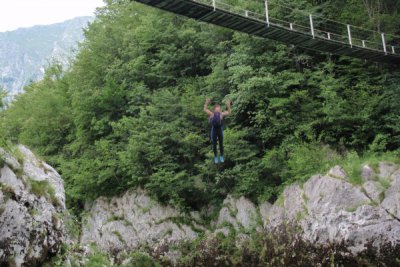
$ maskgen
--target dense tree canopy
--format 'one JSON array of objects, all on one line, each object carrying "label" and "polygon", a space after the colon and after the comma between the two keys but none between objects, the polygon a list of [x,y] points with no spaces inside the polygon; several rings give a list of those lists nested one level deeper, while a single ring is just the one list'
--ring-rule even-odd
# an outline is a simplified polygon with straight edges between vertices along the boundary
[{"label": "dense tree canopy", "polygon": [[[114,195],[133,187],[144,187],[160,200],[184,207],[199,207],[222,199],[229,193],[243,194],[255,200],[275,198],[283,185],[305,177],[331,164],[339,155],[396,150],[400,147],[400,112],[398,105],[400,98],[400,73],[391,66],[323,54],[314,54],[289,46],[227,30],[169,14],[128,1],[109,0],[107,6],[98,11],[97,18],[85,32],[86,40],[81,44],[80,51],[69,71],[63,72],[57,65],[48,69],[44,79],[27,87],[4,112],[0,113],[1,133],[14,141],[29,145],[60,171],[64,177],[71,207],[101,195]],[[316,1],[296,0],[291,4],[325,12],[329,16],[359,23],[372,28],[382,27],[394,33],[399,30],[398,1],[378,1],[383,4],[376,10],[372,2],[359,0],[347,1],[338,0]],[[212,97],[214,103],[230,98],[233,102],[233,114],[226,122],[225,137],[227,162],[223,167],[212,164],[212,155],[208,132],[209,127],[202,107],[206,96]],[[231,0],[237,5],[252,5],[253,1]]]}]

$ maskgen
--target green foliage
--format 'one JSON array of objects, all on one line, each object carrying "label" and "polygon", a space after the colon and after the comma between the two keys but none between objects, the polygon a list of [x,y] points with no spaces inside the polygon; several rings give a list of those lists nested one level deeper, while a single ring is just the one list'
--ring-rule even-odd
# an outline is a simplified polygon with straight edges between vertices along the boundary
[{"label": "green foliage", "polygon": [[292,151],[290,152],[288,161],[287,161],[289,173],[288,172],[289,177],[295,180],[299,180],[303,182],[307,181],[310,176],[317,173],[324,173],[331,167],[333,163],[338,161],[339,157],[336,152],[332,150],[325,146],[316,145],[308,144],[298,146],[294,147]]},{"label": "green foliage", "polygon": [[353,152],[349,153],[345,159],[345,162],[343,163],[343,167],[346,172],[348,176],[349,180],[352,184],[359,185],[363,182],[361,175],[361,169],[363,162],[364,164],[363,159],[359,157],[357,153]]},{"label": "green foliage", "polygon": [[88,258],[88,260],[85,264],[86,267],[109,267],[113,266],[113,265],[108,258],[109,257],[105,254],[98,251],[95,251],[97,252],[91,254]]},{"label": "green foliage", "polygon": [[379,252],[373,247],[372,242],[368,244],[365,251],[356,255],[349,252],[345,244],[320,245],[309,243],[299,236],[298,228],[290,225],[282,225],[279,229],[267,233],[253,232],[249,233],[247,239],[241,239],[241,245],[237,246],[237,239],[238,235],[233,232],[226,236],[221,233],[217,234],[215,238],[207,238],[201,237],[191,243],[184,244],[180,248],[182,255],[176,266],[289,266],[315,266],[319,265],[328,266],[396,266],[397,260],[397,254],[400,248],[399,246],[393,246],[389,243],[382,246],[384,248],[385,254]]},{"label": "green foliage", "polygon": [[[313,174],[326,171],[335,164],[342,164],[355,184],[361,183],[360,166],[366,160],[384,158],[388,151],[396,151],[400,146],[400,103],[399,71],[386,65],[379,65],[348,58],[309,53],[297,48],[230,31],[169,14],[130,1],[114,0],[99,10],[96,19],[85,32],[86,40],[81,44],[79,53],[68,71],[63,71],[57,63],[47,70],[44,79],[25,88],[26,93],[18,96],[0,115],[0,136],[28,145],[59,170],[65,181],[68,206],[79,211],[83,202],[101,196],[113,196],[132,188],[144,188],[158,200],[186,209],[198,209],[210,203],[217,204],[229,194],[243,195],[254,200],[275,200],[285,185],[297,181],[304,182]],[[314,1],[299,0],[291,2],[293,6],[345,20],[351,19],[372,28],[379,26],[395,33],[399,27],[391,28],[388,23],[390,17],[395,25],[398,21],[394,11],[387,7],[390,1],[386,1],[378,13],[365,20],[368,9],[362,1]],[[233,101],[233,114],[225,120],[225,165],[214,166],[206,115],[202,111],[205,96],[213,97],[213,103],[222,102],[228,98]],[[247,8],[261,6],[257,1],[231,1],[233,4]]]},{"label": "green foliage", "polygon": [[129,260],[131,262],[127,265],[125,266],[140,267],[159,267],[163,266],[161,265],[154,259],[148,255],[140,252],[135,252],[129,255]]},{"label": "green foliage", "polygon": [[373,142],[369,145],[369,150],[372,152],[381,153],[386,151],[387,147],[387,145],[389,142],[390,137],[388,135],[378,134],[375,138]]},{"label": "green foliage", "polygon": [[0,111],[6,107],[6,98],[8,94],[7,93],[5,89],[0,85]]}]

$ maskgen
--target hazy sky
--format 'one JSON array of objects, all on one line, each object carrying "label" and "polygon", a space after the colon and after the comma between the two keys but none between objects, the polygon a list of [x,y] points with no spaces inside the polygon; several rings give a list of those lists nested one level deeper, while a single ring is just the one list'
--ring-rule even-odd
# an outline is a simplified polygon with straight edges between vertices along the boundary
[{"label": "hazy sky", "polygon": [[103,0],[0,0],[0,32],[12,30],[22,27],[28,27],[36,25],[45,25],[60,22],[80,16],[87,16],[93,15],[96,7],[104,5]]}]

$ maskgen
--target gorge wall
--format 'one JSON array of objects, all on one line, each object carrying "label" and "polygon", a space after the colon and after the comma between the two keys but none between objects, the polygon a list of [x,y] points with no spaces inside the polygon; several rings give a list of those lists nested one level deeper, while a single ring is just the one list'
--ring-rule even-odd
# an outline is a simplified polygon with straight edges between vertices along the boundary
[{"label": "gorge wall", "polygon": [[64,189],[61,177],[54,169],[39,159],[27,148],[21,145],[10,150],[1,149],[0,204],[0,262],[6,266],[32,266],[48,260],[58,252],[62,243],[73,245],[74,251],[64,256],[65,265],[84,266],[87,261],[87,257],[96,251],[102,252],[109,256],[115,264],[122,263],[129,264],[131,259],[127,255],[133,251],[145,251],[172,264],[177,264],[182,256],[181,244],[194,242],[200,239],[211,240],[219,235],[228,236],[234,233],[237,246],[242,246],[255,233],[260,236],[268,235],[285,225],[295,226],[301,239],[309,243],[323,246],[344,245],[353,256],[361,253],[371,246],[379,252],[381,248],[389,246],[396,248],[400,243],[400,171],[397,165],[383,162],[374,168],[367,166],[362,167],[362,182],[358,184],[350,183],[347,175],[343,169],[338,166],[334,167],[325,175],[315,175],[303,184],[295,184],[287,187],[277,201],[273,204],[266,202],[257,205],[243,197],[228,196],[221,206],[209,206],[200,211],[183,212],[171,206],[162,205],[148,196],[145,190],[139,189],[131,190],[118,197],[108,198],[102,197],[86,205],[81,224],[80,237],[73,242],[66,228],[66,214]]}]

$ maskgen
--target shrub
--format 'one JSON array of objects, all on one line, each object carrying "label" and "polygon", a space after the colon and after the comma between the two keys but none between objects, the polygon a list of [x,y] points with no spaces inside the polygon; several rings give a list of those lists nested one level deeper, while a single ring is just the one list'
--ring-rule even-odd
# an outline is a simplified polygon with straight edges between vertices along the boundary
[{"label": "shrub", "polygon": [[1,190],[4,196],[5,201],[3,202],[7,202],[7,200],[14,197],[15,196],[15,192],[14,192],[13,188],[6,184],[4,184],[0,182],[0,192]]},{"label": "shrub", "polygon": [[295,147],[289,154],[288,167],[288,178],[298,180],[305,182],[313,175],[326,172],[340,158],[338,154],[327,146],[323,146],[314,144],[303,144]]},{"label": "shrub", "polygon": [[45,197],[48,201],[54,205],[60,205],[59,201],[55,194],[55,190],[50,184],[47,180],[39,181],[34,180],[30,179],[29,181],[31,194],[32,193],[38,197]]},{"label": "shrub", "polygon": [[86,267],[109,267],[113,266],[111,262],[109,260],[107,255],[98,251],[96,251],[96,252],[90,255],[87,262],[85,264]]},{"label": "shrub", "polygon": [[135,252],[130,255],[130,262],[129,264],[124,266],[125,267],[149,267],[161,267],[160,263],[159,263],[153,258],[147,254],[140,252]]},{"label": "shrub", "polygon": [[237,235],[231,235],[226,236],[219,234],[214,238],[202,238],[182,248],[183,257],[179,261],[178,266],[265,266],[269,267],[282,266],[291,266],[295,267],[299,266],[397,266],[399,262],[400,245],[393,246],[389,243],[385,244],[379,251],[372,246],[372,241],[366,245],[366,250],[358,255],[353,255],[347,248],[347,243],[323,245],[309,242],[302,239],[299,233],[299,229],[294,225],[283,225],[278,228],[271,231],[259,232],[254,232],[250,233],[247,239],[242,240],[241,245],[237,246]]}]

